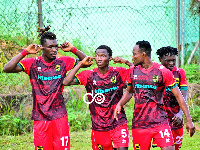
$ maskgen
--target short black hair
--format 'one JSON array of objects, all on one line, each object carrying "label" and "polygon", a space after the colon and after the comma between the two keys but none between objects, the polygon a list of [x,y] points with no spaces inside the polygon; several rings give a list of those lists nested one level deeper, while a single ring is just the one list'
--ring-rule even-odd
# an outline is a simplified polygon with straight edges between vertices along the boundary
[{"label": "short black hair", "polygon": [[152,51],[150,43],[147,41],[143,41],[145,40],[136,42],[136,45],[139,45],[139,47],[141,50],[141,51],[146,53],[148,57],[149,56],[150,58],[151,54],[151,50]]},{"label": "short black hair", "polygon": [[96,54],[96,50],[99,49],[106,49],[109,55],[109,57],[112,57],[112,51],[110,47],[106,45],[100,45],[95,51]]},{"label": "short black hair", "polygon": [[158,49],[156,53],[158,53],[156,54],[160,56],[159,57],[163,58],[161,57],[166,56],[178,55],[178,51],[177,48],[171,47],[172,46],[168,46],[166,47],[162,47],[159,49]]},{"label": "short black hair", "polygon": [[53,40],[57,39],[56,38],[56,35],[54,33],[50,32],[47,31],[50,29],[50,25],[49,25],[43,29],[40,29],[37,31],[41,33],[37,36],[40,36],[40,41],[41,45],[45,45],[44,44],[46,41],[46,39]]}]

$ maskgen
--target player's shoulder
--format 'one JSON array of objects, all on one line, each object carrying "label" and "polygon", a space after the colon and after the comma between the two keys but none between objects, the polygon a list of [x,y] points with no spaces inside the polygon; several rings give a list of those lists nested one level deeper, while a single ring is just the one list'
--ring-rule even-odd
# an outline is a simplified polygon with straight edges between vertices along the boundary
[{"label": "player's shoulder", "polygon": [[185,70],[183,68],[179,68],[174,66],[173,70],[171,71],[178,72],[181,74],[184,73],[185,75]]},{"label": "player's shoulder", "polygon": [[154,67],[163,72],[171,72],[171,71],[161,64],[157,63],[154,63]]},{"label": "player's shoulder", "polygon": [[114,70],[118,71],[125,70],[129,70],[127,68],[121,67],[114,67],[110,66],[109,69],[110,70]]},{"label": "player's shoulder", "polygon": [[68,56],[63,56],[55,58],[58,60],[61,59],[62,60],[75,59],[75,58]]},{"label": "player's shoulder", "polygon": [[40,59],[40,57],[36,57],[34,58],[25,58],[21,61],[19,62],[33,62]]}]

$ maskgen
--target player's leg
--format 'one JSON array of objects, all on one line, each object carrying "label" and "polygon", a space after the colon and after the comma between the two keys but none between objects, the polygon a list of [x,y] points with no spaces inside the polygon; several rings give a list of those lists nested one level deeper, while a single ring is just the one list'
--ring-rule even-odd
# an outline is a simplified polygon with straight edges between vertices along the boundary
[{"label": "player's leg", "polygon": [[113,147],[110,134],[110,131],[96,131],[92,130],[91,138],[92,142],[92,146],[93,150],[113,150]]},{"label": "player's leg", "polygon": [[161,150],[174,150],[174,141],[173,136],[171,130],[171,129],[168,124],[164,125],[163,125],[155,127],[151,129],[153,131],[150,131],[154,134],[153,139],[153,143],[156,143],[157,145],[157,147],[161,147]]},{"label": "player's leg", "polygon": [[68,116],[67,116],[60,118],[53,121],[53,128],[54,144],[54,150],[70,150],[70,136],[69,129]]},{"label": "player's leg", "polygon": [[116,148],[118,150],[127,150],[129,146],[129,136],[128,125],[126,124],[121,126],[120,126],[116,128],[115,129],[110,131],[111,134],[111,138],[113,142],[114,146],[114,148]]},{"label": "player's leg", "polygon": [[176,130],[172,130],[173,137],[174,139],[175,146],[175,150],[179,150],[180,149],[182,145],[183,133],[183,127],[181,128]]},{"label": "player's leg", "polygon": [[35,150],[53,150],[53,146],[52,129],[52,121],[34,121],[33,136],[34,134],[34,142]]},{"label": "player's leg", "polygon": [[151,140],[153,136],[151,133],[150,131],[149,133],[149,129],[132,129],[133,145],[134,150],[150,150],[151,142]]}]

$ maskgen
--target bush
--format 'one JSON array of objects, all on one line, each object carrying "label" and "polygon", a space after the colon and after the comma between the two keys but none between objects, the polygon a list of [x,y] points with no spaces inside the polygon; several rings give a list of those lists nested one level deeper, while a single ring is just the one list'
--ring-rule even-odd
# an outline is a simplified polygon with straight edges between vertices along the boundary
[{"label": "bush", "polygon": [[85,130],[91,127],[91,119],[90,115],[89,108],[88,104],[84,103],[84,101],[82,99],[83,95],[83,91],[81,89],[81,94],[79,95],[78,96],[74,89],[68,87],[69,92],[70,96],[70,99],[68,99],[67,103],[66,103],[68,115],[68,118],[71,132],[72,131]]},{"label": "bush", "polygon": [[181,67],[185,70],[186,76],[188,83],[195,83],[200,84],[200,66],[196,64],[191,64],[193,65],[186,65]]}]

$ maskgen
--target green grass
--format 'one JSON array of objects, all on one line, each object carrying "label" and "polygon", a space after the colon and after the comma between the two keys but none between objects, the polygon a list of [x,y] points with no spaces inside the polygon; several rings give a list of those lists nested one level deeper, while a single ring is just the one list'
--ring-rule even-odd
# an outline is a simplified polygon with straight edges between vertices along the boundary
[{"label": "green grass", "polygon": [[[25,150],[23,149],[29,150],[33,150],[34,148],[33,138],[32,133],[27,133],[20,136],[0,136],[0,144],[1,150]],[[91,137],[91,130],[88,130],[84,131],[70,132],[71,140],[71,150],[90,150],[92,149],[90,135]],[[182,150],[200,150],[200,132],[198,131],[196,131],[196,132],[192,138],[191,137],[190,138],[188,133],[187,135],[184,129],[183,141],[183,145],[181,149]],[[129,130],[130,136],[129,150],[133,150],[131,132],[131,130]],[[160,148],[151,148],[151,150],[160,150]]]}]

